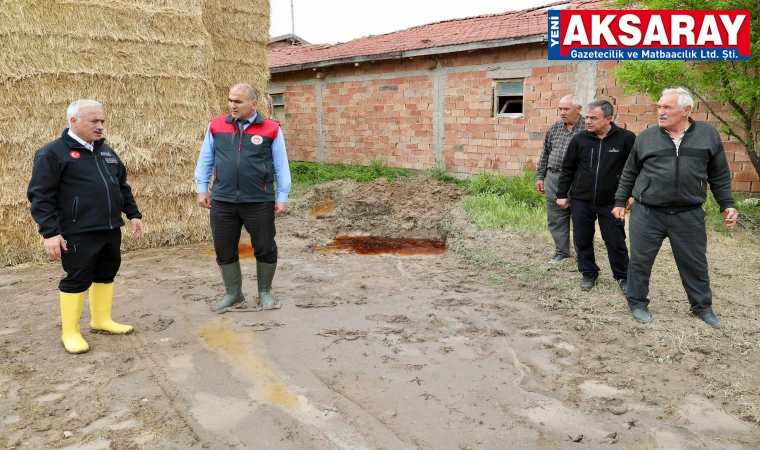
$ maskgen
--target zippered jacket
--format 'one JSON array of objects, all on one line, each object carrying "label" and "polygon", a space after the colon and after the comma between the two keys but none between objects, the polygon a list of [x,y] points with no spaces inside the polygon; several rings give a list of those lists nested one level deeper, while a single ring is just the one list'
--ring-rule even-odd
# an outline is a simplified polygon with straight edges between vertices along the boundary
[{"label": "zippered jacket", "polygon": [[564,160],[558,186],[557,199],[571,198],[598,205],[612,205],[615,200],[615,195],[623,168],[634,144],[636,137],[633,132],[620,128],[611,122],[611,128],[602,140],[591,131],[585,131],[578,134],[570,141]]},{"label": "zippered jacket", "polygon": [[279,131],[279,124],[264,117],[258,113],[255,120],[241,134],[237,122],[231,115],[213,117],[209,130],[214,139],[215,152],[214,159],[212,200],[238,203],[247,202],[266,202],[275,201],[275,191],[274,186],[275,174],[272,147]]},{"label": "zippered jacket", "polygon": [[730,170],[718,130],[710,124],[690,120],[691,124],[686,131],[677,152],[675,145],[668,132],[664,128],[657,126],[646,129],[638,135],[630,157],[625,166],[615,198],[615,206],[624,206],[629,197],[634,197],[635,201],[662,212],[674,213],[696,209],[706,201],[708,183],[719,206],[721,211],[734,206],[734,200],[732,195]]},{"label": "zippered jacket", "polygon": [[31,203],[31,215],[38,225],[40,234],[46,239],[60,234],[64,236],[84,232],[115,229],[124,225],[122,213],[129,219],[142,218],[127,180],[126,169],[113,149],[104,143],[104,139],[95,142],[93,153],[69,136],[66,128],[61,137],[39,149],[35,155],[33,169],[26,196]]}]

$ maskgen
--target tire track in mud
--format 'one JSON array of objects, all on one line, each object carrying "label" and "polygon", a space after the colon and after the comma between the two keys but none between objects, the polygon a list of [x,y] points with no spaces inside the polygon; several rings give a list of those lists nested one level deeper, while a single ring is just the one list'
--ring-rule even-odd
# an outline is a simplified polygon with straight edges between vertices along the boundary
[{"label": "tire track in mud", "polygon": [[[192,424],[194,420],[189,414],[183,411],[177,404],[177,397],[183,393],[174,390],[171,386],[176,386],[163,381],[163,375],[167,373],[165,365],[156,361],[154,353],[144,351],[152,347],[151,343],[140,333],[135,333],[136,340],[140,343],[137,345],[130,343],[141,362],[146,362],[146,368],[150,373],[155,383],[158,385],[169,404],[194,441],[192,444],[200,443],[205,448],[209,443],[203,440],[198,434]],[[184,322],[189,323],[185,314],[180,313]]]},{"label": "tire track in mud", "polygon": [[337,382],[333,382],[312,369],[311,373],[328,389],[332,392],[356,407],[374,419],[400,441],[408,445],[418,449],[433,450],[431,446],[405,433],[394,430],[390,425],[375,414],[368,410],[358,401],[350,397],[349,394],[337,387]]}]

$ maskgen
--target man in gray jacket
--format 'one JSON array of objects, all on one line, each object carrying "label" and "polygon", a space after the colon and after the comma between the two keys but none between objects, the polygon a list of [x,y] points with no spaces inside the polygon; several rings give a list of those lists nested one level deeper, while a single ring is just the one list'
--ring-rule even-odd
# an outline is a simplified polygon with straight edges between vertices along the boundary
[{"label": "man in gray jacket", "polygon": [[561,120],[553,124],[546,134],[542,151],[537,170],[536,190],[546,197],[546,204],[548,228],[555,243],[555,253],[549,263],[554,264],[570,257],[570,233],[571,213],[570,209],[562,209],[556,204],[558,183],[562,167],[562,163],[570,141],[574,136],[586,130],[585,117],[581,116],[582,104],[581,98],[574,95],[565,95],[559,102],[559,111]]},{"label": "man in gray jacket", "polygon": [[649,283],[653,264],[664,238],[668,236],[681,278],[694,314],[711,326],[722,326],[722,321],[712,312],[712,293],[710,287],[706,254],[707,240],[703,204],[706,200],[708,183],[720,208],[726,229],[734,226],[738,215],[731,192],[731,175],[719,132],[709,124],[692,120],[689,116],[693,106],[692,95],[682,88],[664,90],[657,106],[659,126],[648,128],[638,135],[621,177],[612,214],[624,219],[626,206],[632,210],[629,225],[631,255],[628,271],[627,299],[633,318],[644,323],[652,321],[648,308]]}]

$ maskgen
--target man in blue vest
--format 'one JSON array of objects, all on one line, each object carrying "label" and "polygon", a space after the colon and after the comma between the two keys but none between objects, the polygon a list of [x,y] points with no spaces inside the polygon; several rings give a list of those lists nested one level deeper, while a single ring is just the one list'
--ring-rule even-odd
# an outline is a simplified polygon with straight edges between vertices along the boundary
[{"label": "man in blue vest", "polygon": [[[200,153],[195,173],[198,194],[197,201],[200,206],[210,210],[210,221],[216,257],[225,286],[226,296],[211,308],[218,311],[244,301],[238,246],[243,225],[250,235],[257,266],[259,306],[268,309],[279,307],[271,292],[272,281],[277,267],[278,250],[275,240],[275,215],[288,211],[287,201],[291,185],[291,179],[283,134],[278,123],[266,119],[257,111],[259,91],[247,84],[241,83],[231,87],[228,98],[230,115],[213,117],[208,129]],[[212,193],[209,195],[209,182],[213,175]],[[277,182],[277,193],[274,188],[275,178]]]}]

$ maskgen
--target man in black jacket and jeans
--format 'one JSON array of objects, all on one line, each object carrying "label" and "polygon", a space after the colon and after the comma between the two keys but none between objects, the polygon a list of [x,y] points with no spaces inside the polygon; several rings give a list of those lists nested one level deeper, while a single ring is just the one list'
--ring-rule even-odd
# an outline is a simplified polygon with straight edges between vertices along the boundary
[{"label": "man in black jacket and jeans", "polygon": [[114,278],[120,266],[121,228],[124,224],[122,213],[131,221],[132,238],[142,238],[144,232],[140,213],[127,181],[126,169],[113,149],[104,143],[103,133],[105,117],[101,103],[90,100],[79,100],[72,103],[67,110],[68,128],[63,131],[61,137],[39,149],[35,155],[33,170],[27,193],[31,206],[31,213],[39,228],[47,254],[53,259],[61,259],[66,276],[59,282],[63,345],[71,353],[82,353],[89,350],[89,346],[81,335],[79,323],[87,290],[90,290],[91,331],[109,334],[130,334],[134,327],[113,322],[112,315]]},{"label": "man in black jacket and jeans", "polygon": [[[613,275],[625,294],[629,259],[625,239],[624,221],[613,217],[614,197],[623,168],[635,141],[635,133],[617,127],[613,121],[613,106],[607,101],[593,101],[587,106],[586,123],[587,131],[578,134],[571,140],[563,162],[557,194],[557,205],[564,209],[571,206],[574,240],[578,255],[578,270],[584,275],[579,288],[586,291],[593,289],[600,270],[595,261],[594,248],[595,223],[597,219],[606,246]],[[568,192],[573,197],[568,201]]]},{"label": "man in black jacket and jeans", "polygon": [[614,215],[623,220],[626,206],[630,207],[631,253],[627,299],[632,315],[637,321],[646,323],[652,320],[648,307],[649,282],[653,265],[664,238],[668,237],[679,272],[691,306],[691,311],[709,325],[719,327],[723,322],[712,311],[712,292],[710,286],[706,253],[707,240],[703,204],[706,200],[708,183],[724,217],[724,228],[734,227],[738,216],[731,190],[731,175],[720,135],[716,128],[706,123],[693,121],[689,116],[693,106],[693,99],[687,90],[677,88],[664,90],[657,106],[659,126],[646,129],[637,138],[631,155],[625,166],[615,198]]}]

